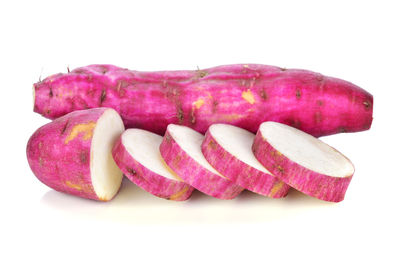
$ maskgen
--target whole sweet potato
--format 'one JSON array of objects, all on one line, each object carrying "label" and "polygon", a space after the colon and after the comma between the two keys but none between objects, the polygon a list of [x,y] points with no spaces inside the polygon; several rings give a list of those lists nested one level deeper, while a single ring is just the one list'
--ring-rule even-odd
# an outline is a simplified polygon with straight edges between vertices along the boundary
[{"label": "whole sweet potato", "polygon": [[346,81],[305,70],[287,69],[271,66],[251,64],[238,64],[191,71],[171,71],[145,72],[133,71],[110,65],[94,65],[78,68],[68,73],[53,75],[34,85],[35,98],[34,111],[52,119],[56,118],[75,110],[99,107],[110,107],[119,112],[127,128],[142,128],[162,135],[170,123],[188,126],[204,134],[212,123],[227,123],[243,128],[255,133],[262,122],[275,121],[295,127],[317,137],[343,132],[355,132],[369,129],[372,121],[373,96],[359,87]]}]

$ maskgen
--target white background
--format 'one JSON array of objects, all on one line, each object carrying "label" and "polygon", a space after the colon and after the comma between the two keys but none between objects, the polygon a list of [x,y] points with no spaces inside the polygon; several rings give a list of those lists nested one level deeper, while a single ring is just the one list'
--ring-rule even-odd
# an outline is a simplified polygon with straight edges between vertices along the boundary
[{"label": "white background", "polygon": [[[399,264],[399,183],[399,127],[400,89],[399,85],[400,13],[396,1],[162,1],[1,1],[0,7],[1,155],[0,200],[1,204],[0,231],[0,264],[181,264]],[[344,201],[337,204],[324,202],[293,191],[285,199],[273,200],[246,191],[233,201],[221,201],[196,192],[188,202],[168,201],[152,196],[126,181],[118,197],[108,203],[100,203],[77,198],[53,191],[38,181],[30,170],[26,158],[25,149],[29,136],[48,120],[32,112],[32,85],[40,77],[93,63],[109,63],[137,70],[167,70],[203,68],[232,63],[259,63],[291,68],[303,68],[348,80],[364,88],[374,95],[374,118],[372,129],[361,133],[334,135],[322,139],[341,151],[353,161],[356,171]]]}]

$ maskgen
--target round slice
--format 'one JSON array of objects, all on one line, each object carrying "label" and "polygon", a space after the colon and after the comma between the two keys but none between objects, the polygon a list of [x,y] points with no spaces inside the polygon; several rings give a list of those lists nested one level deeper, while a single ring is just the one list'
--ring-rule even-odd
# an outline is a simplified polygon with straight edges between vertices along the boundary
[{"label": "round slice", "polygon": [[41,127],[32,135],[27,144],[27,156],[30,167],[38,179],[48,186],[58,191],[86,198],[103,201],[111,200],[119,190],[123,175],[113,160],[111,152],[113,145],[124,130],[124,125],[119,115],[115,110],[108,108],[98,108],[72,112]]},{"label": "round slice", "polygon": [[213,167],[223,175],[239,185],[249,190],[259,194],[274,198],[280,198],[286,196],[290,188],[290,186],[273,176],[255,157],[252,151],[252,146],[255,135],[248,131],[232,125],[224,124],[215,124],[209,127],[202,145],[202,151],[204,156]]},{"label": "round slice", "polygon": [[169,124],[162,143],[160,146],[160,151],[163,158],[170,168],[178,174],[178,176],[195,188],[208,195],[221,199],[232,199],[238,195],[243,189],[243,188],[228,179],[222,175],[211,166],[204,157],[201,151],[201,144],[204,139],[203,135],[188,127],[171,124]]},{"label": "round slice", "polygon": [[266,122],[261,124],[256,136],[252,148],[256,158],[273,174],[292,187],[304,193],[322,200],[336,202],[342,201],[348,186],[354,173],[354,167],[350,160],[333,148],[316,138],[299,130],[286,125],[274,122]]},{"label": "round slice", "polygon": [[163,137],[145,130],[139,129],[127,129],[121,136],[114,147],[112,152],[114,159],[121,170],[126,176],[130,180],[143,189],[152,194],[159,197],[171,200],[180,201],[187,200],[195,189],[181,180],[164,162],[159,150]]}]

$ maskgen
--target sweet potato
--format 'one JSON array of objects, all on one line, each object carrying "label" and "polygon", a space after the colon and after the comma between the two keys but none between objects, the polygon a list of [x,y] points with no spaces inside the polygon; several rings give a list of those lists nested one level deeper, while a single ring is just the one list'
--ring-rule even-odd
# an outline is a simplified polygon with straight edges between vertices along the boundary
[{"label": "sweet potato", "polygon": [[338,202],[343,200],[347,189],[354,173],[354,167],[350,160],[333,148],[316,138],[299,130],[286,125],[274,122],[264,122],[260,127],[252,147],[254,153],[257,159],[272,173],[277,177],[294,188],[304,193],[322,200],[334,202]]},{"label": "sweet potato", "polygon": [[160,147],[160,153],[169,167],[181,178],[186,182],[195,188],[204,193],[219,199],[233,199],[244,189],[216,171],[207,161],[204,157],[201,151],[201,144],[204,139],[203,135],[188,127],[170,124],[167,129]]},{"label": "sweet potato", "polygon": [[202,145],[202,151],[204,156],[211,165],[218,171],[232,181],[245,188],[253,192],[273,198],[280,198],[286,196],[290,187],[286,184],[275,177],[266,169],[262,165],[255,157],[252,151],[252,146],[255,135],[241,128],[225,124],[215,124],[209,127]]},{"label": "sweet potato", "polygon": [[194,188],[184,182],[166,165],[161,156],[159,148],[163,138],[153,133],[139,129],[127,129],[121,136],[115,145],[112,152],[114,159],[118,166],[127,178],[143,189],[156,196],[170,200],[180,201],[187,200],[191,195]]},{"label": "sweet potato", "polygon": [[95,108],[95,109],[75,111],[57,119],[39,128],[30,138],[27,145],[27,156],[30,167],[38,179],[46,185],[58,191],[90,199],[104,201],[111,200],[121,187],[122,174],[112,158],[111,151],[115,142],[124,130],[123,122],[115,110],[108,108]]},{"label": "sweet potato", "polygon": [[344,132],[355,132],[369,129],[372,121],[373,97],[369,93],[352,83],[306,70],[287,69],[271,66],[251,64],[237,64],[192,71],[173,71],[145,72],[133,71],[110,65],[94,65],[78,68],[66,74],[56,74],[34,84],[34,111],[52,119],[59,117],[75,110],[99,107],[110,107],[119,112],[127,128],[141,128],[163,135],[169,123],[188,126],[203,134],[210,125],[216,123],[228,123],[245,129],[255,133],[263,121],[275,121],[295,127],[316,137]]}]

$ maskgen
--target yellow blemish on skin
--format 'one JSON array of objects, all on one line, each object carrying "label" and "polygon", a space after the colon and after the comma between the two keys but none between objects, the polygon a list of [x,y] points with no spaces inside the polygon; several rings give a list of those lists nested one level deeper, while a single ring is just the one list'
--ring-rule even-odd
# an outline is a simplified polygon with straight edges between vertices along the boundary
[{"label": "yellow blemish on skin", "polygon": [[242,98],[248,102],[248,103],[253,104],[255,103],[255,99],[253,94],[249,89],[247,90],[242,92]]},{"label": "yellow blemish on skin", "polygon": [[279,165],[278,164],[277,169],[279,172],[280,173],[284,173],[284,169]]},{"label": "yellow blemish on skin", "polygon": [[73,182],[67,181],[65,183],[68,187],[81,191],[82,189],[82,187],[80,185],[72,183]]},{"label": "yellow blemish on skin", "polygon": [[233,121],[241,118],[245,115],[233,114],[229,114],[231,115],[223,115],[224,119],[226,119],[228,121]]},{"label": "yellow blemish on skin", "polygon": [[210,140],[208,146],[210,149],[215,150],[217,146],[217,144],[212,140]]},{"label": "yellow blemish on skin", "polygon": [[276,193],[281,190],[281,189],[284,185],[284,182],[280,181],[281,182],[276,183],[271,190],[269,195],[272,197],[275,196]]},{"label": "yellow blemish on skin", "polygon": [[213,124],[214,123],[223,122],[232,122],[244,117],[246,116],[242,114],[221,114],[216,117],[212,119]]},{"label": "yellow blemish on skin", "polygon": [[[71,90],[67,90],[67,89],[62,88],[57,91],[59,91],[56,95],[57,98],[65,98],[72,97],[73,95],[72,91]],[[60,92],[61,91],[63,92]]]},{"label": "yellow blemish on skin", "polygon": [[72,91],[64,88],[62,87],[61,87],[56,94],[57,99],[58,98],[62,98],[66,97],[65,98],[73,96],[72,95]]},{"label": "yellow blemish on skin", "polygon": [[96,124],[96,122],[90,122],[88,123],[84,123],[75,125],[72,129],[70,133],[65,140],[65,144],[66,144],[75,138],[81,133],[84,133],[82,139],[84,140],[88,140],[92,138],[93,134],[93,129],[95,128]]},{"label": "yellow blemish on skin", "polygon": [[242,66],[245,68],[249,68],[249,65],[245,64]]},{"label": "yellow blemish on skin", "polygon": [[194,102],[193,101],[193,105],[197,108],[195,109],[198,109],[205,103],[203,99],[200,98]]},{"label": "yellow blemish on skin", "polygon": [[270,153],[271,156],[273,157],[282,156],[282,152],[281,154],[278,150],[272,150]]},{"label": "yellow blemish on skin", "polygon": [[205,91],[206,94],[207,92],[207,98],[211,100],[212,98],[213,100],[213,97],[209,91]]},{"label": "yellow blemish on skin", "polygon": [[162,163],[169,172],[178,180],[182,182],[183,182],[183,179],[182,179],[169,167],[161,156],[161,155],[159,156]]},{"label": "yellow blemish on skin", "polygon": [[179,164],[182,158],[180,158],[182,157],[178,155],[173,159],[172,163],[173,167],[178,168],[179,166]]},{"label": "yellow blemish on skin", "polygon": [[169,197],[170,200],[175,200],[179,198],[185,193],[188,191],[189,187],[190,186],[186,186],[186,187],[174,194]]},{"label": "yellow blemish on skin", "polygon": [[105,197],[98,197],[98,199],[101,201],[106,202],[109,200]]}]

